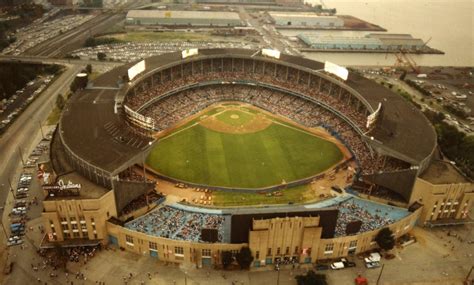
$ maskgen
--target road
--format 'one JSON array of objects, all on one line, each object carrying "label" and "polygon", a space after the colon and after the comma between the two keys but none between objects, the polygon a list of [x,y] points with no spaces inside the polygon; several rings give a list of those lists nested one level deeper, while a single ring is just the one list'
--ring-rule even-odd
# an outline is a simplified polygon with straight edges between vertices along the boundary
[{"label": "road", "polygon": [[12,186],[15,187],[16,181],[13,180],[19,172],[19,165],[20,159],[19,155],[20,149],[25,157],[34,143],[33,139],[39,135],[39,123],[45,121],[54,106],[56,98],[59,93],[66,94],[71,83],[75,76],[84,66],[78,65],[73,66],[68,66],[67,70],[47,89],[35,100],[25,110],[6,131],[0,138],[0,171],[0,205],[4,205],[9,191],[9,179],[11,179]]},{"label": "road", "polygon": [[275,49],[288,54],[294,55],[298,55],[300,54],[298,50],[294,48],[285,40],[283,38],[273,26],[267,25],[261,21],[263,20],[253,18],[245,9],[245,7],[239,6],[239,14],[242,20],[246,22],[257,30],[257,31],[262,37],[264,41],[270,48]]},{"label": "road", "polygon": [[109,66],[117,66],[123,64],[122,62],[105,61],[101,61],[80,59],[68,59],[50,58],[43,56],[20,56],[4,55],[0,55],[0,62],[21,63],[27,63],[50,64],[58,64],[62,65],[66,64],[73,65],[80,65],[84,66],[88,64],[100,65]]}]

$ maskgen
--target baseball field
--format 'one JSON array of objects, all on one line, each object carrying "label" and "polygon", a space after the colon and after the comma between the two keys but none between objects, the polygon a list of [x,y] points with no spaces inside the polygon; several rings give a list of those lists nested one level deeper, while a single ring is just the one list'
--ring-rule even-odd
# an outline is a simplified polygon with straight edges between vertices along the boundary
[{"label": "baseball field", "polygon": [[244,105],[236,104],[223,104],[204,111],[159,139],[158,143],[148,157],[146,162],[148,167],[161,174],[184,181],[215,186],[247,188],[257,188],[280,184],[308,177],[322,172],[345,160],[339,145],[329,140],[289,122],[258,109]]}]

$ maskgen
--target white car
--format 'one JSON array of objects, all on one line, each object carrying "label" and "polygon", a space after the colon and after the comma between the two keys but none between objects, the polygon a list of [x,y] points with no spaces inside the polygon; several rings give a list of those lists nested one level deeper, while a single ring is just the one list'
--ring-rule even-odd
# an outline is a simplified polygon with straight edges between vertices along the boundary
[{"label": "white car", "polygon": [[9,241],[7,242],[7,246],[12,246],[19,245],[23,243],[23,240],[19,239],[20,240]]}]

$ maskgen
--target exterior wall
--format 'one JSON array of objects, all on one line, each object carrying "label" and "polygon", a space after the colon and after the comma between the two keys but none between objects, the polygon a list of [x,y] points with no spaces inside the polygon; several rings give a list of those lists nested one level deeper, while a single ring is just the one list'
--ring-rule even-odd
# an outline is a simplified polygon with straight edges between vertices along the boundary
[{"label": "exterior wall", "polygon": [[299,262],[309,263],[316,258],[316,250],[311,249],[317,249],[321,235],[322,229],[319,225],[319,217],[299,217],[287,218],[278,218],[263,220],[254,220],[253,225],[253,230],[249,232],[249,246],[254,257],[254,266],[261,266],[267,264],[273,264],[277,258],[283,260],[284,258],[293,259]]},{"label": "exterior wall", "polygon": [[344,21],[336,16],[318,16],[315,14],[309,15],[309,13],[303,13],[299,15],[298,13],[290,14],[280,13],[269,13],[275,22],[276,25],[281,26],[309,26],[332,27],[340,27],[344,26]]},{"label": "exterior wall", "polygon": [[116,241],[118,246],[135,253],[142,255],[148,255],[156,258],[160,260],[175,263],[188,263],[195,264],[200,267],[204,265],[207,258],[209,265],[221,264],[221,251],[229,251],[238,252],[245,244],[202,243],[169,239],[147,235],[143,233],[132,231],[126,228],[107,222],[107,229],[109,237],[108,242],[113,243]]},{"label": "exterior wall", "polygon": [[[317,259],[320,260],[329,259],[333,259],[363,252],[376,248],[378,247],[374,240],[379,230],[375,230],[352,236],[347,236],[330,239],[322,239],[319,247]],[[415,225],[423,208],[419,208],[415,212],[393,224],[388,226],[394,233],[395,237],[397,238],[411,231]]]},{"label": "exterior wall", "polygon": [[466,218],[470,208],[472,207],[474,199],[474,183],[468,183],[438,184],[440,185],[433,184],[421,178],[417,178],[414,186],[413,193],[411,196],[410,203],[417,201],[424,205],[419,221],[420,225],[426,225],[427,222],[445,219],[461,219]]},{"label": "exterior wall", "polygon": [[[113,216],[117,216],[113,191],[109,191],[98,199],[58,200],[47,200],[43,202],[44,210],[42,214],[45,229],[46,233],[50,233],[54,236],[56,241],[61,241],[72,238],[83,238],[91,240],[96,240],[105,239],[107,236],[106,221]],[[68,238],[67,234],[71,235]]]},{"label": "exterior wall", "polygon": [[165,25],[180,26],[184,25],[197,26],[238,26],[242,23],[239,21],[228,19],[230,20],[222,19],[184,19],[162,18],[157,18],[153,19],[147,18],[136,18],[132,20],[127,19],[127,24],[136,25]]},{"label": "exterior wall", "polygon": [[[333,259],[369,250],[377,247],[374,240],[378,230],[368,232],[357,235],[330,239],[321,239],[321,233],[322,229],[319,225],[319,217],[295,217],[293,218],[279,218],[263,220],[254,220],[253,230],[249,232],[249,244],[201,243],[175,240],[152,236],[130,230],[119,225],[107,222],[108,242],[134,253],[151,256],[160,260],[175,263],[186,263],[195,264],[199,267],[206,266],[205,258],[209,261],[207,265],[214,265],[221,264],[221,251],[229,251],[236,253],[244,246],[248,246],[254,257],[253,267],[256,267],[273,264],[276,258],[284,259],[285,257],[291,260],[294,256],[299,263],[313,263],[320,259]],[[389,226],[397,238],[410,231],[414,226],[422,210],[420,208],[408,216]],[[326,250],[330,244],[332,248],[331,252]]]}]

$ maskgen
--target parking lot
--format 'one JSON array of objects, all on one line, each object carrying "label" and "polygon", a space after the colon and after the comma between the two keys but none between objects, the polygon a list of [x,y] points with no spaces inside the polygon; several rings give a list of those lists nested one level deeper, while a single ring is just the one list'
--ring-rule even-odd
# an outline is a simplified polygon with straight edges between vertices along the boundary
[{"label": "parking lot", "polygon": [[13,55],[19,55],[42,42],[46,41],[67,31],[74,29],[90,20],[95,16],[91,15],[82,14],[72,15],[65,15],[63,16],[59,15],[59,9],[54,9],[49,12],[44,14],[42,18],[36,20],[28,26],[18,29],[14,35],[16,37],[16,41],[2,51],[2,54]]},{"label": "parking lot", "polygon": [[49,150],[49,143],[54,129],[50,129],[43,139],[39,142],[30,154],[26,157],[22,157],[23,169],[16,184],[10,182],[11,185],[8,185],[13,195],[13,199],[4,210],[8,211],[11,206],[11,210],[8,215],[9,219],[9,227],[4,227],[7,237],[7,246],[16,246],[20,245],[23,249],[24,237],[28,226],[25,224],[32,218],[37,218],[40,212],[36,211],[33,214],[29,212],[32,207],[39,208],[40,202],[42,199],[40,183],[38,178],[43,178],[37,170],[37,163],[43,155],[48,156]]},{"label": "parking lot", "polygon": [[6,99],[0,102],[0,134],[6,129],[35,98],[39,96],[44,89],[48,86],[53,79],[55,75],[43,75],[45,76],[40,76],[28,82],[26,86],[16,91],[16,93],[7,100]]},{"label": "parking lot", "polygon": [[129,62],[135,61],[139,59],[171,52],[192,48],[238,48],[257,49],[263,47],[260,45],[244,43],[220,42],[211,42],[199,41],[193,42],[177,41],[175,42],[160,42],[138,43],[128,42],[130,43],[103,45],[92,47],[82,48],[75,51],[70,55],[79,57],[82,59],[93,60],[97,60],[97,53],[106,53],[106,60],[112,60],[116,61]]}]

